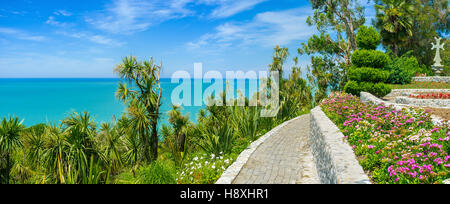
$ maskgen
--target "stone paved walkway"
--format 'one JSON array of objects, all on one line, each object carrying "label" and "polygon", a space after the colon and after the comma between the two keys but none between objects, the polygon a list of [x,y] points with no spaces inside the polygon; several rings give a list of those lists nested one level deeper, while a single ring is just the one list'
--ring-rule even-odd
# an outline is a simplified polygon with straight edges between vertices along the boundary
[{"label": "stone paved walkway", "polygon": [[310,115],[304,115],[288,124],[284,127],[276,134],[269,138],[256,149],[233,182],[235,184],[298,184],[319,183],[319,181],[313,160],[313,157],[309,147],[309,141]]}]

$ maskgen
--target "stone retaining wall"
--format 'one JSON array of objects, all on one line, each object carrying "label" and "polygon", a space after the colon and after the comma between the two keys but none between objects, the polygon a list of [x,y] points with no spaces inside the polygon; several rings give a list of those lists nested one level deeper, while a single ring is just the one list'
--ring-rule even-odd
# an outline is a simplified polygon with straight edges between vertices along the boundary
[{"label": "stone retaining wall", "polygon": [[344,136],[339,129],[325,114],[320,107],[316,107],[311,112],[310,143],[316,166],[321,183],[326,184],[370,184],[370,180],[363,170],[356,158],[352,149],[348,144],[344,142]]},{"label": "stone retaining wall", "polygon": [[433,76],[431,77],[414,77],[413,76],[412,81],[423,82],[439,82],[450,83],[450,77],[448,76]]},{"label": "stone retaining wall", "polygon": [[395,102],[401,104],[409,105],[414,106],[427,107],[442,108],[446,109],[450,108],[450,99],[418,99],[401,96],[400,97],[396,97]]},{"label": "stone retaining wall", "polygon": [[448,89],[393,89],[390,94],[389,94],[385,97],[394,96],[409,96],[409,94],[418,93],[446,93],[450,92],[450,90]]}]

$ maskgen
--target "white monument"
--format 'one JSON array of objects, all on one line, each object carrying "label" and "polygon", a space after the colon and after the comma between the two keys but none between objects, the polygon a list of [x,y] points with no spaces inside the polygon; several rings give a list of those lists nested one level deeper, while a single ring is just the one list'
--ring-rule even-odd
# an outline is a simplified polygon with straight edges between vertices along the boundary
[{"label": "white monument", "polygon": [[440,38],[435,37],[436,41],[436,44],[432,43],[431,43],[433,47],[432,46],[432,50],[436,50],[436,55],[434,59],[435,64],[433,66],[432,64],[432,69],[438,74],[440,74],[441,73],[444,66],[441,64],[442,60],[440,56],[440,50],[444,50],[444,47],[445,43],[441,44],[440,41],[441,43],[442,38],[438,37]]}]

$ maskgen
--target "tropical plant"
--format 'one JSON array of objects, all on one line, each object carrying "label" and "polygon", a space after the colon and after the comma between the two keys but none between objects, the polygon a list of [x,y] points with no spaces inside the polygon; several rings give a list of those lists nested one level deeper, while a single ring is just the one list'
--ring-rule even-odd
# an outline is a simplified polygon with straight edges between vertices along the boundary
[{"label": "tropical plant", "polygon": [[22,124],[23,121],[19,121],[19,118],[16,117],[14,118],[10,116],[9,118],[3,118],[0,125],[0,184],[8,184],[10,181],[10,175],[13,164],[14,161],[12,159],[14,155],[13,155],[17,149],[23,146],[23,144],[20,137],[24,129],[24,127]]},{"label": "tropical plant", "polygon": [[101,139],[100,143],[104,145],[100,146],[103,147],[101,151],[103,153],[111,168],[112,173],[116,173],[123,167],[122,152],[121,150],[123,145],[121,138],[122,135],[118,129],[117,125],[112,126],[108,123],[103,123],[101,126],[101,131],[99,135]]},{"label": "tropical plant", "polygon": [[176,166],[180,166],[185,158],[187,150],[187,145],[188,129],[191,125],[189,120],[189,116],[185,116],[181,114],[179,106],[174,105],[169,113],[168,112],[169,118],[169,122],[171,127],[164,125],[161,132],[165,139],[164,144],[166,148],[172,155],[174,159]]},{"label": "tropical plant", "polygon": [[376,13],[376,27],[380,29],[380,31],[382,38],[382,44],[391,49],[396,56],[399,56],[399,51],[401,46],[405,45],[409,37],[413,36],[413,31],[412,27],[414,22],[413,17],[415,13],[414,7],[412,3],[414,1],[396,0],[377,0],[377,4],[375,5]]},{"label": "tropical plant", "polygon": [[260,108],[256,106],[255,107],[247,106],[235,106],[233,107],[232,116],[232,121],[234,129],[236,129],[237,136],[241,138],[247,138],[251,141],[255,141],[258,137],[258,132],[260,116]]},{"label": "tropical plant", "polygon": [[[409,5],[409,10],[411,10],[411,4],[414,9],[413,15],[408,15],[404,12],[402,12],[402,8],[397,7],[398,12],[402,14],[401,18],[408,18],[410,22],[412,19],[411,33],[404,42],[394,42],[395,38],[400,37],[401,39],[404,34],[400,33],[396,37],[397,33],[382,37],[388,38],[386,43],[382,44],[387,48],[392,49],[393,45],[391,42],[399,44],[398,49],[397,57],[402,56],[409,52],[412,52],[412,56],[416,57],[420,65],[425,65],[428,67],[433,64],[434,53],[430,51],[432,42],[434,42],[434,38],[439,36],[443,37],[447,35],[450,27],[448,16],[450,12],[448,5],[448,0],[410,0],[408,1],[398,1],[396,2]],[[372,23],[381,31],[383,24],[377,24],[378,20]],[[377,0],[376,4],[382,7],[385,6],[384,1]],[[381,13],[380,20],[386,17],[382,11]],[[393,18],[390,20],[394,21],[397,19]],[[389,39],[390,37],[394,37],[394,39]]]},{"label": "tropical plant", "polygon": [[160,115],[160,108],[162,104],[162,91],[160,83],[160,74],[162,69],[162,65],[156,65],[152,57],[149,61],[138,62],[136,57],[126,57],[120,65],[116,67],[115,71],[117,72],[120,78],[129,82],[130,88],[127,83],[120,83],[116,95],[119,99],[128,105],[128,114],[130,115],[132,125],[139,135],[139,138],[142,143],[142,154],[145,160],[149,162],[158,158],[158,122]]}]

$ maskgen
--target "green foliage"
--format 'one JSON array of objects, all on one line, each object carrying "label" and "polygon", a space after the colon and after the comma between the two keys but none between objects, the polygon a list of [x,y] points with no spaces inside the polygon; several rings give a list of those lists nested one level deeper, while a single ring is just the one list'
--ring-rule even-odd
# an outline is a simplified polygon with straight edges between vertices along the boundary
[{"label": "green foliage", "polygon": [[360,96],[360,93],[362,89],[359,85],[358,82],[354,81],[350,81],[345,85],[344,90],[347,93],[349,93],[356,96]]},{"label": "green foliage", "polygon": [[380,69],[363,67],[361,68],[353,68],[349,70],[349,78],[350,80],[358,82],[367,81],[375,83],[380,82],[386,82],[390,76],[388,71],[385,71]]},{"label": "green foliage", "polygon": [[360,92],[368,92],[378,97],[383,97],[388,94],[392,91],[392,89],[389,85],[379,82],[381,83],[361,82],[349,81],[346,85],[344,89],[346,93],[349,93],[356,96],[360,96]]},{"label": "green foliage", "polygon": [[381,51],[369,50],[356,50],[353,54],[351,58],[354,67],[367,67],[380,68],[384,68],[390,61],[390,59],[388,55]]},{"label": "green foliage", "polygon": [[8,119],[4,118],[1,122],[0,127],[0,184],[6,184],[10,183],[11,171],[14,164],[13,156],[17,149],[23,146],[23,144],[20,137],[24,129],[24,127],[17,117],[15,118],[10,116]]},{"label": "green foliage", "polygon": [[234,127],[237,131],[237,136],[241,138],[247,138],[251,140],[251,141],[255,141],[258,137],[258,131],[260,116],[260,108],[256,107],[240,107],[237,106],[233,107],[233,117],[232,115],[233,120],[232,122]]},{"label": "green foliage", "polygon": [[[383,97],[390,93],[392,90],[391,86],[387,84],[381,83],[377,83],[369,89],[367,90],[371,93],[378,97]],[[365,87],[367,87],[366,85]]]},{"label": "green foliage", "polygon": [[413,35],[412,28],[414,21],[412,17],[415,12],[414,7],[411,1],[395,0],[378,0],[375,6],[376,12],[376,27],[382,31],[380,31],[382,38],[382,43],[391,49],[395,55],[399,56],[399,48],[407,43],[408,38]]},{"label": "green foliage", "polygon": [[364,13],[364,9],[357,1],[340,0],[330,1],[316,0],[312,0],[311,5],[314,10],[314,14],[307,19],[308,25],[315,27],[319,34],[311,37],[307,43],[303,43],[301,48],[297,49],[300,56],[306,54],[311,56],[311,65],[308,69],[308,78],[310,83],[313,87],[315,93],[314,102],[317,103],[327,96],[329,90],[335,91],[342,90],[347,82],[347,72],[351,65],[351,55],[353,51],[357,49],[356,34],[356,30],[365,23]]},{"label": "green foliage", "polygon": [[160,83],[160,74],[162,69],[162,65],[156,65],[152,57],[149,61],[138,62],[136,58],[131,56],[123,59],[122,64],[116,67],[115,71],[119,76],[120,78],[133,83],[130,88],[127,83],[120,83],[116,93],[116,97],[126,104],[128,105],[127,111],[131,118],[131,123],[138,136],[138,138],[141,142],[142,152],[141,156],[143,156],[147,163],[158,158],[158,122],[160,115],[159,111],[162,104],[162,91]]},{"label": "green foliage", "polygon": [[191,158],[183,167],[179,172],[177,176],[178,183],[183,184],[214,184],[220,177],[225,170],[232,164],[236,157],[237,156],[232,154],[228,155],[220,155],[198,154]]},{"label": "green foliage", "polygon": [[289,80],[282,80],[280,88],[280,108],[276,119],[279,120],[276,122],[280,123],[296,117],[302,114],[311,108],[312,104],[312,98],[311,87],[308,85],[306,80],[301,77],[301,71],[299,67],[293,67],[289,76]]},{"label": "green foliage", "polygon": [[188,116],[184,116],[182,115],[178,106],[173,106],[172,110],[169,113],[169,122],[172,126],[170,127],[163,125],[161,132],[164,137],[164,146],[166,150],[170,152],[172,156],[176,166],[180,166],[184,159],[187,152],[187,143],[189,134],[188,133],[188,129],[191,125]]},{"label": "green foliage", "polygon": [[[396,56],[402,56],[406,53],[412,51],[413,56],[415,56],[421,65],[431,66],[433,63],[434,53],[430,52],[431,44],[434,40],[434,37],[445,35],[448,31],[449,27],[448,22],[448,18],[450,11],[448,8],[448,0],[440,0],[426,1],[422,0],[416,1],[384,0],[376,0],[377,18],[375,24],[376,28],[382,32],[383,44],[386,49],[393,51]],[[391,28],[398,31],[389,32],[384,27]]]},{"label": "green foliage", "polygon": [[430,72],[424,65],[420,66],[416,58],[412,56],[405,55],[399,58],[395,57],[394,58],[386,67],[386,69],[390,72],[390,76],[388,80],[388,83],[393,84],[407,84],[411,83],[412,77],[416,76],[416,74],[421,74],[425,73],[429,74]]},{"label": "green foliage", "polygon": [[117,175],[114,183],[121,184],[177,184],[176,177],[176,170],[174,166],[170,161],[166,160],[158,160],[150,164],[139,167],[135,174],[131,173],[132,172],[127,172]]},{"label": "green foliage", "polygon": [[379,33],[373,27],[361,26],[358,31],[356,39],[358,47],[361,49],[370,50],[375,50],[378,46],[380,43],[381,38]]},{"label": "green foliage", "polygon": [[138,183],[145,184],[176,184],[176,171],[173,165],[173,164],[168,161],[156,161],[151,164],[146,166],[140,167],[137,173],[137,177]]}]

